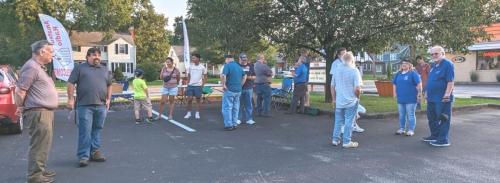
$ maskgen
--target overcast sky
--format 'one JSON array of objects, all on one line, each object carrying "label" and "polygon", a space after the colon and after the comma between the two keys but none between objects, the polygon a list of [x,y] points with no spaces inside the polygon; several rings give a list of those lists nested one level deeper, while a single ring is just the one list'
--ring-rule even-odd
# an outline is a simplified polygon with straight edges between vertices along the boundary
[{"label": "overcast sky", "polygon": [[151,0],[152,3],[155,7],[155,11],[159,13],[164,14],[167,18],[168,16],[168,27],[166,27],[170,30],[173,30],[173,22],[176,16],[183,16],[186,14],[187,10],[187,0]]}]

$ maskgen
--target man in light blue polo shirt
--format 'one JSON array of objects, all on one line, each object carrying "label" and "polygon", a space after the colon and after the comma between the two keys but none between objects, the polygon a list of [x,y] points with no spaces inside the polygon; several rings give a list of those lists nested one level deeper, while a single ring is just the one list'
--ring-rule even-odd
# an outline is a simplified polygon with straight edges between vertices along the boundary
[{"label": "man in light blue polo shirt", "polygon": [[222,113],[224,120],[224,130],[231,131],[236,129],[239,112],[240,102],[240,98],[242,90],[242,87],[246,80],[246,76],[245,73],[239,64],[235,62],[232,55],[229,54],[225,55],[226,61],[223,71],[221,75],[221,80],[223,87],[224,92],[222,102]]},{"label": "man in light blue polo shirt", "polygon": [[[357,112],[361,90],[361,85],[362,83],[359,71],[356,68],[354,58],[352,52],[348,52],[343,56],[344,66],[339,68],[338,72],[334,73],[332,82],[331,83],[333,101],[335,108],[335,121],[332,138],[332,145],[338,146],[342,138],[342,146],[345,148],[354,148],[358,147],[358,142],[351,141],[352,129],[352,123],[354,122]],[[341,139],[341,129],[343,125],[345,129]]]},{"label": "man in light blue polo shirt", "polygon": [[432,58],[435,62],[432,66],[429,74],[426,88],[427,110],[427,115],[429,127],[431,133],[429,137],[424,137],[422,140],[429,143],[434,146],[450,146],[449,137],[449,132],[451,121],[452,106],[453,100],[454,76],[454,66],[452,62],[445,57],[445,53],[443,47],[439,46],[435,46],[430,49]]}]

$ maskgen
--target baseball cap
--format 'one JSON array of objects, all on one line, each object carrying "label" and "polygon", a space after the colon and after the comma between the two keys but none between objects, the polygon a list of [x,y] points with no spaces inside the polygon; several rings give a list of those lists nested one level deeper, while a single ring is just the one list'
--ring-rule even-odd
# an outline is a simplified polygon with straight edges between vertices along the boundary
[{"label": "baseball cap", "polygon": [[233,58],[233,55],[231,54],[226,54],[228,53],[224,54],[224,58]]},{"label": "baseball cap", "polygon": [[134,73],[136,76],[142,76],[144,73],[145,72],[141,69],[136,69]]}]

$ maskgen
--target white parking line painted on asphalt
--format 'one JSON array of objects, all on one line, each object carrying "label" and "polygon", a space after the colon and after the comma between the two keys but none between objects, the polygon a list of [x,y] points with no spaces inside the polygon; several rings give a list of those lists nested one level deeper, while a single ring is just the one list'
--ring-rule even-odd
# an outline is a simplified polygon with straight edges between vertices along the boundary
[{"label": "white parking line painted on asphalt", "polygon": [[[171,123],[175,125],[184,129],[189,132],[196,132],[196,130],[189,127],[181,123],[171,119],[169,121],[168,117],[162,114],[161,117],[162,118],[167,120]],[[153,110],[152,109],[152,113],[156,115],[160,115],[159,114],[157,111]]]}]

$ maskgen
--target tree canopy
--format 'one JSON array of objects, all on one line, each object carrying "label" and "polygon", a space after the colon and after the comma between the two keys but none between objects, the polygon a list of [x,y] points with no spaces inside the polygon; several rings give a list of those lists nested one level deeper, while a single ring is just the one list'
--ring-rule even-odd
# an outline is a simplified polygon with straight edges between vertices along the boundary
[{"label": "tree canopy", "polygon": [[[362,0],[356,1],[344,0],[244,0],[222,1],[218,0],[189,0],[189,10],[190,18],[194,23],[204,25],[199,35],[210,40],[219,40],[222,48],[233,48],[240,44],[248,45],[262,37],[274,43],[284,44],[293,48],[306,48],[323,56],[327,60],[327,74],[337,48],[344,47],[354,51],[367,51],[371,53],[379,53],[395,43],[417,45],[429,45],[439,44],[456,51],[464,50],[476,40],[488,38],[482,27],[498,20],[499,0]],[[325,100],[330,101],[329,87],[326,87]],[[328,84],[331,78],[328,73],[327,82]],[[236,38],[235,42],[229,41]]]},{"label": "tree canopy", "polygon": [[138,62],[147,61],[157,61],[165,58],[169,50],[168,38],[169,32],[164,28],[167,24],[167,19],[162,15],[155,13],[154,9],[149,0],[109,0],[105,1],[97,0],[88,0],[84,1],[74,0],[25,0],[21,1],[11,0],[0,1],[0,25],[0,56],[0,63],[11,64],[15,66],[19,66],[32,55],[29,46],[32,42],[45,38],[42,28],[38,19],[38,14],[42,13],[52,16],[60,21],[70,33],[71,30],[86,31],[97,31],[106,33],[106,38],[110,38],[113,33],[118,32],[128,32],[129,27],[134,26],[136,32],[137,58]]}]

